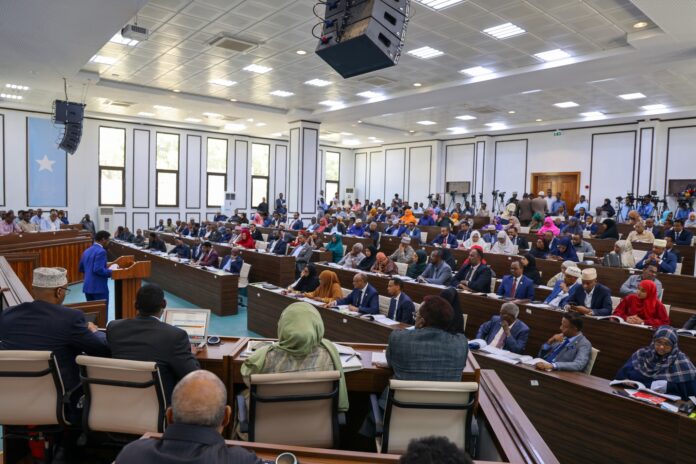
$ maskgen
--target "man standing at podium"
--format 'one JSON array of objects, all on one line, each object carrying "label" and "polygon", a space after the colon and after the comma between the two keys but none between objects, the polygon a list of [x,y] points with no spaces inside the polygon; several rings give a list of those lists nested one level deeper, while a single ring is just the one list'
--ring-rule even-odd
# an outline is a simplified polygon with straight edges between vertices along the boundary
[{"label": "man standing at podium", "polygon": [[108,279],[112,276],[112,271],[108,267],[106,250],[105,250],[110,238],[110,233],[106,231],[99,231],[95,236],[94,244],[84,252],[79,263],[79,271],[84,273],[84,278],[83,291],[86,297],[87,301],[99,300],[103,299],[107,301],[107,309],[109,300]]}]

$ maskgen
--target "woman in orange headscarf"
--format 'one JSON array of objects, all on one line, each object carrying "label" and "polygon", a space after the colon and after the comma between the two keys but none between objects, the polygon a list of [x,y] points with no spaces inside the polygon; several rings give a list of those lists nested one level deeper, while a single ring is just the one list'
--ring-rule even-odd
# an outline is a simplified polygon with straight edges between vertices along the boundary
[{"label": "woman in orange headscarf", "polygon": [[319,274],[319,286],[314,291],[303,294],[304,296],[312,299],[326,303],[343,298],[342,290],[336,272],[325,270]]},{"label": "woman in orange headscarf", "polygon": [[399,220],[405,224],[411,223],[417,223],[417,219],[414,215],[410,207],[406,207],[403,216]]},{"label": "woman in orange headscarf", "polygon": [[383,253],[377,253],[375,262],[371,269],[371,272],[379,273],[382,274],[393,275],[398,273],[398,269],[394,262]]},{"label": "woman in orange headscarf", "polygon": [[614,315],[618,316],[632,324],[644,324],[656,328],[663,325],[670,325],[670,320],[665,307],[657,298],[657,288],[654,282],[650,280],[642,280],[639,284],[636,293],[629,295],[622,300],[614,311]]}]

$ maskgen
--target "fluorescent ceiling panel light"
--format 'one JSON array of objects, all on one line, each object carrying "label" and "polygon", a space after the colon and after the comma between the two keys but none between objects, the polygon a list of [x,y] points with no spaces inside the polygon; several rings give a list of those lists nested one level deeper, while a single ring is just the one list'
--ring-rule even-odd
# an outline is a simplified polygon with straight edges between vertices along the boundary
[{"label": "fluorescent ceiling panel light", "polygon": [[427,120],[422,120],[424,121],[418,121],[417,124],[429,126],[427,125],[433,125],[437,124],[436,122]]},{"label": "fluorescent ceiling panel light", "polygon": [[472,77],[477,77],[489,74],[493,72],[492,70],[484,67],[478,66],[474,67],[461,70],[460,73],[463,73],[468,75]]},{"label": "fluorescent ceiling panel light", "polygon": [[266,123],[262,122],[258,122],[257,124],[256,122],[256,127],[263,127],[267,125]]},{"label": "fluorescent ceiling panel light", "polygon": [[319,87],[324,87],[330,85],[331,83],[330,81],[319,79],[311,79],[313,80],[306,81],[305,84],[314,86]]},{"label": "fluorescent ceiling panel light", "polygon": [[5,86],[7,88],[15,90],[26,91],[30,89],[28,88],[30,87],[21,85],[7,83]]},{"label": "fluorescent ceiling panel light", "polygon": [[508,22],[494,27],[488,28],[483,30],[483,34],[484,33],[497,39],[504,39],[520,35],[526,32],[525,30],[513,24]]},{"label": "fluorescent ceiling panel light", "polygon": [[120,32],[116,34],[110,39],[110,42],[129,46],[136,46],[139,42],[138,40],[126,38],[122,36]]},{"label": "fluorescent ceiling panel light", "polygon": [[341,101],[327,100],[325,100],[318,103],[321,105],[331,107],[342,106],[344,103]]},{"label": "fluorescent ceiling panel light", "polygon": [[538,93],[542,91],[541,89],[532,89],[534,90],[530,90],[522,92],[520,93],[522,94],[531,94]]},{"label": "fluorescent ceiling panel light", "polygon": [[296,54],[301,55],[306,55],[307,53],[307,51],[303,50],[298,50],[297,49]]},{"label": "fluorescent ceiling panel light", "polygon": [[279,132],[271,134],[272,137],[282,137],[285,135],[281,132]]},{"label": "fluorescent ceiling panel light", "polygon": [[185,118],[186,123],[187,122],[198,123],[202,121],[200,118],[196,118],[190,117],[189,118]]},{"label": "fluorescent ceiling panel light", "polygon": [[207,81],[211,84],[212,84],[229,87],[234,85],[238,82],[230,80],[224,79],[217,78],[219,79],[214,79]]},{"label": "fluorescent ceiling panel light", "polygon": [[641,106],[642,109],[647,111],[651,111],[662,110],[667,109],[667,106],[663,104],[653,104],[649,105]]},{"label": "fluorescent ceiling panel light", "polygon": [[457,116],[456,119],[467,121],[465,120],[473,120],[478,119],[474,116],[470,115],[460,115],[462,116]]},{"label": "fluorescent ceiling panel light", "polygon": [[383,143],[384,141],[380,139],[372,139],[371,142],[374,143]]},{"label": "fluorescent ceiling panel light", "polygon": [[485,125],[491,129],[492,130],[497,130],[506,129],[507,127],[505,123],[495,122],[493,123],[486,123]]},{"label": "fluorescent ceiling panel light", "polygon": [[204,112],[203,115],[208,117],[211,118],[221,118],[222,116],[221,114],[210,112]]},{"label": "fluorescent ceiling panel light", "polygon": [[153,105],[154,108],[160,110],[174,110],[177,108],[169,107],[171,106],[159,105]]},{"label": "fluorescent ceiling panel light", "polygon": [[617,96],[620,98],[624,100],[630,100],[646,98],[647,97],[643,94],[638,92],[634,93],[624,94]]},{"label": "fluorescent ceiling panel light", "polygon": [[272,70],[272,68],[263,66],[261,65],[253,64],[247,66],[243,68],[245,71],[253,72],[259,74],[264,74]]},{"label": "fluorescent ceiling panel light", "polygon": [[342,144],[349,146],[353,146],[358,145],[361,143],[360,140],[356,139],[343,139],[342,142]]},{"label": "fluorescent ceiling panel light", "polygon": [[230,124],[225,124],[224,129],[228,130],[237,131],[241,131],[246,129],[246,125],[237,123],[228,123]]},{"label": "fluorescent ceiling panel light", "polygon": [[269,93],[272,95],[285,98],[285,97],[289,97],[295,94],[292,92],[281,90],[276,90],[272,92]]},{"label": "fluorescent ceiling panel light", "polygon": [[455,5],[464,1],[465,0],[415,0],[416,2],[435,10],[441,10]]},{"label": "fluorescent ceiling panel light", "polygon": [[90,62],[99,64],[112,65],[116,63],[118,59],[110,57],[109,57],[102,55],[94,55],[90,60]]},{"label": "fluorescent ceiling panel light", "polygon": [[0,97],[2,98],[14,100],[22,100],[24,96],[11,94],[0,93]]},{"label": "fluorescent ceiling panel light", "polygon": [[453,134],[461,134],[468,133],[468,129],[464,127],[448,127],[447,130],[451,132]]},{"label": "fluorescent ceiling panel light", "polygon": [[155,114],[150,112],[139,112],[138,115],[140,116],[147,117],[151,117],[155,116]]},{"label": "fluorescent ceiling panel light", "polygon": [[382,98],[385,96],[381,93],[372,91],[363,91],[365,92],[358,93],[357,96],[358,96],[369,99],[375,99]]},{"label": "fluorescent ceiling panel light", "polygon": [[590,111],[592,112],[588,112],[580,113],[580,115],[586,119],[591,120],[603,119],[607,117],[604,113],[597,111]]},{"label": "fluorescent ceiling panel light", "polygon": [[544,61],[549,62],[569,58],[571,55],[563,50],[559,49],[554,49],[548,51],[537,53],[534,56]]},{"label": "fluorescent ceiling panel light", "polygon": [[428,46],[423,47],[419,48],[406,52],[409,54],[418,58],[425,59],[430,59],[445,54],[441,51]]},{"label": "fluorescent ceiling panel light", "polygon": [[348,132],[340,132],[341,135],[346,136],[352,136],[355,134]]},{"label": "fluorescent ceiling panel light", "polygon": [[568,101],[564,102],[556,103],[553,105],[559,108],[570,108],[579,106],[580,105],[572,101]]}]

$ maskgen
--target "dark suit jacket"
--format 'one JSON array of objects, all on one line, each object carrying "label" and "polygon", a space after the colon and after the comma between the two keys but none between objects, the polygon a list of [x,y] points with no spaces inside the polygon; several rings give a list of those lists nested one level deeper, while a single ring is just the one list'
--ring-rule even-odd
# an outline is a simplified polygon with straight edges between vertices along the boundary
[{"label": "dark suit jacket", "polygon": [[[591,304],[590,308],[595,316],[609,316],[612,312],[611,291],[605,286],[598,283],[595,287],[594,291],[592,295]],[[577,285],[571,292],[566,300],[566,304],[578,306],[585,306],[585,298],[586,294],[582,285]]]},{"label": "dark suit jacket", "polygon": [[69,390],[79,384],[79,374],[75,359],[78,354],[84,353],[94,356],[109,356],[109,349],[104,334],[100,332],[94,333],[88,331],[83,311],[36,300],[29,303],[23,303],[0,312],[0,350],[24,350],[53,351],[58,364],[65,388]]},{"label": "dark suit jacket", "polygon": [[655,226],[651,228],[646,228],[645,230],[652,233],[655,239],[663,239],[665,235],[664,231],[662,227]]},{"label": "dark suit jacket", "polygon": [[407,324],[413,325],[414,323],[413,313],[415,312],[415,306],[412,300],[409,296],[402,292],[399,297],[398,307],[395,303],[394,298],[390,298],[390,304],[387,317],[393,320]]},{"label": "dark suit jacket", "polygon": [[199,464],[262,464],[263,461],[250,452],[237,446],[227,447],[223,438],[215,429],[208,427],[175,423],[168,426],[160,440],[146,439],[133,441],[123,448],[115,460],[115,464],[174,464],[178,463]]},{"label": "dark suit jacket", "polygon": [[[492,274],[490,267],[481,263],[476,270],[469,278],[468,288],[476,292],[490,293]],[[460,269],[455,275],[452,280],[452,284],[456,286],[463,281],[472,266],[471,264],[467,264]]]},{"label": "dark suit jacket", "polygon": [[389,366],[394,370],[394,379],[405,380],[449,381],[456,382],[461,381],[462,371],[466,364],[468,349],[467,338],[462,334],[452,334],[440,329],[429,327],[411,330],[395,330],[390,334],[386,352],[386,356]]},{"label": "dark suit jacket", "polygon": [[185,244],[180,246],[176,246],[168,253],[171,254],[175,254],[180,258],[190,259],[191,257],[191,248],[187,245]]},{"label": "dark suit jacket", "polygon": [[106,250],[100,245],[95,243],[83,253],[79,263],[79,271],[84,273],[83,293],[108,293],[108,279],[113,272],[107,268],[107,257]]},{"label": "dark suit jacket", "polygon": [[691,245],[693,237],[693,233],[687,229],[683,229],[678,235],[674,229],[671,229],[665,233],[665,237],[671,237],[676,245]]},{"label": "dark suit jacket", "polygon": [[359,304],[362,290],[358,289],[354,289],[351,293],[344,298],[337,300],[337,305],[352,305],[358,307],[361,314],[379,314],[379,295],[375,288],[368,283],[365,291],[365,295],[361,304]]},{"label": "dark suit jacket", "polygon": [[[237,274],[240,273],[243,264],[243,260],[241,256],[237,256],[230,266],[228,272]],[[231,255],[226,255],[221,262],[220,269],[224,269],[227,264],[231,259]]]},{"label": "dark suit jacket", "polygon": [[179,380],[189,373],[200,368],[199,363],[191,352],[191,348],[187,333],[183,330],[163,322],[156,318],[148,316],[137,316],[132,319],[114,320],[107,325],[107,338],[113,358],[143,361],[156,362],[159,369],[168,405],[174,387]]},{"label": "dark suit jacket", "polygon": [[504,297],[520,299],[528,299],[533,300],[535,288],[533,281],[527,277],[523,275],[517,287],[514,295],[509,295],[512,289],[513,277],[512,275],[507,275],[503,277],[501,285],[499,287],[497,294]]},{"label": "dark suit jacket", "polygon": [[202,266],[213,267],[217,267],[218,259],[219,261],[219,256],[215,250],[212,248],[207,256],[203,253],[201,253],[199,264]]},{"label": "dark suit jacket", "polygon": [[[525,350],[527,341],[529,336],[530,329],[522,320],[517,320],[510,329],[511,333],[504,341],[503,349],[516,353],[523,354]],[[476,339],[483,339],[489,344],[491,343],[501,328],[501,316],[493,316],[490,320],[481,325],[476,335]]]},{"label": "dark suit jacket", "polygon": [[[677,258],[675,254],[671,252],[663,252],[662,258],[658,267],[659,272],[668,273],[673,274],[676,270],[677,262]],[[648,257],[653,253],[652,250],[648,250],[644,256],[636,265],[636,269],[643,269],[648,261]]]},{"label": "dark suit jacket", "polygon": [[284,240],[275,240],[274,244],[273,242],[273,247],[269,249],[269,252],[275,254],[280,255],[284,255],[286,254],[287,246],[287,242]]},{"label": "dark suit jacket", "polygon": [[458,246],[457,239],[455,235],[450,233],[451,234],[448,234],[446,239],[442,235],[438,235],[432,242],[433,245],[447,245],[451,248],[455,248]]},{"label": "dark suit jacket", "polygon": [[519,251],[520,250],[527,250],[529,249],[529,245],[527,240],[525,237],[519,235],[513,239],[511,237],[512,244],[518,246]]},{"label": "dark suit jacket", "polygon": [[157,239],[153,241],[149,241],[147,249],[152,249],[157,251],[166,252],[166,245],[164,241],[159,239]]}]

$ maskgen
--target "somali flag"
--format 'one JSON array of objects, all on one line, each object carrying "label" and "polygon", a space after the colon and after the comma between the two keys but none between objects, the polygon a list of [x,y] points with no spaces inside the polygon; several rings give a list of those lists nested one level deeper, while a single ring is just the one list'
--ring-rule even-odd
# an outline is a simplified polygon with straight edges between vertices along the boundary
[{"label": "somali flag", "polygon": [[58,145],[62,137],[62,127],[54,125],[50,119],[27,117],[27,140],[28,146],[27,150],[28,194],[28,207],[67,207],[67,155],[65,151],[59,149]]}]

